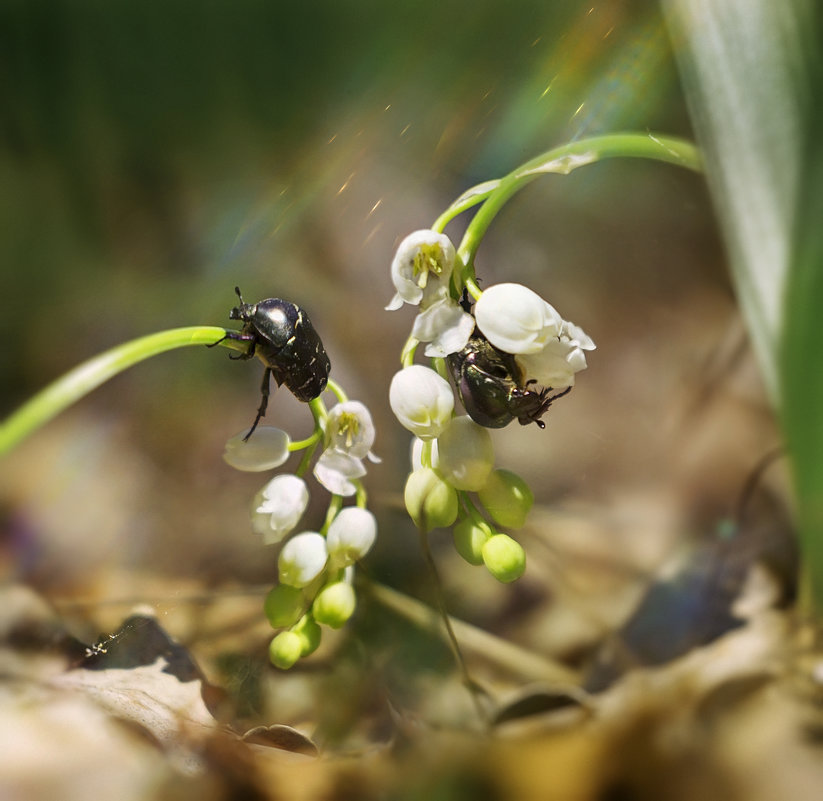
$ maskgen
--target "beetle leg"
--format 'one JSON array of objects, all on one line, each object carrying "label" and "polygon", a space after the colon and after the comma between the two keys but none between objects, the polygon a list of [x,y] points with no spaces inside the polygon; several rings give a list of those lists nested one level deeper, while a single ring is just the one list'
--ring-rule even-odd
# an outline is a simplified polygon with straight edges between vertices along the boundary
[{"label": "beetle leg", "polygon": [[[546,408],[553,402],[561,397],[565,396],[567,394],[574,388],[570,386],[562,391],[552,396],[547,399]],[[548,391],[552,388],[550,388],[546,391]]]},{"label": "beetle leg", "polygon": [[264,371],[261,387],[261,403],[257,411],[256,417],[251,428],[243,439],[244,442],[248,441],[263,416],[265,415],[270,394],[270,386],[271,368],[266,367]]},{"label": "beetle leg", "polygon": [[229,358],[233,360],[246,360],[253,357],[257,338],[255,334],[250,334],[228,331],[220,339],[213,343],[207,345],[206,347],[211,348],[216,346],[227,339],[237,341],[248,342],[249,346],[245,352],[238,355],[229,354]]}]

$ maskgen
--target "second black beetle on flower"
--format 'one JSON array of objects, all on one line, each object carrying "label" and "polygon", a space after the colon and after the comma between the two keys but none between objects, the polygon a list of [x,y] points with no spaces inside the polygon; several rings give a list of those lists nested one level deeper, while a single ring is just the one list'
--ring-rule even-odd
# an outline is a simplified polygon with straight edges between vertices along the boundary
[{"label": "second black beetle on flower", "polygon": [[241,305],[231,308],[229,318],[243,321],[244,325],[240,332],[227,332],[224,338],[247,343],[247,351],[231,358],[246,360],[256,356],[262,361],[265,367],[261,388],[262,400],[251,428],[243,439],[247,441],[266,412],[270,391],[270,379],[273,374],[278,386],[285,384],[298,400],[308,402],[318,397],[326,387],[330,371],[330,362],[324,347],[305,310],[292,302],[277,298],[271,298],[255,303],[245,303],[239,288],[234,287]]},{"label": "second black beetle on flower", "polygon": [[553,396],[551,387],[533,390],[528,387],[535,382],[526,380],[513,355],[499,350],[488,341],[476,327],[466,346],[459,352],[449,355],[446,360],[453,379],[466,411],[476,423],[489,428],[503,428],[516,418],[523,425],[535,422],[542,430],[546,424],[540,419],[554,401],[571,391],[571,386]]}]

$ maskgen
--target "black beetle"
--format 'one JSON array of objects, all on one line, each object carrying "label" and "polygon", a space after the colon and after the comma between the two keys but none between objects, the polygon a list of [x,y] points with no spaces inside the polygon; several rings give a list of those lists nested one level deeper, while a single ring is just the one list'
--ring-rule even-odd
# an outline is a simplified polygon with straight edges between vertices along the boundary
[{"label": "black beetle", "polygon": [[266,365],[261,388],[262,400],[251,428],[242,440],[247,441],[266,412],[270,391],[270,378],[273,373],[278,386],[285,384],[298,400],[308,402],[318,397],[326,387],[330,371],[330,362],[322,342],[305,311],[292,302],[277,298],[269,298],[256,303],[244,303],[239,287],[234,287],[241,304],[231,309],[229,318],[243,321],[244,325],[240,332],[227,332],[223,338],[247,342],[248,346],[244,353],[229,358],[246,360],[256,356]]},{"label": "black beetle", "polygon": [[516,418],[523,425],[535,422],[542,430],[546,424],[540,419],[554,401],[571,391],[572,386],[552,396],[550,387],[536,391],[529,389],[529,385],[537,383],[533,380],[524,381],[524,376],[513,355],[496,349],[476,327],[466,346],[459,352],[446,356],[448,366],[466,411],[476,423],[489,428],[503,428]]}]

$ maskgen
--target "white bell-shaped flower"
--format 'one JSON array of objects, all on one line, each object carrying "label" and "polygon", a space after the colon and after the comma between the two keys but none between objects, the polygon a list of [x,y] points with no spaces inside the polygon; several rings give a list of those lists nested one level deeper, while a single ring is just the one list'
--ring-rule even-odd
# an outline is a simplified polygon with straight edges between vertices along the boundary
[{"label": "white bell-shaped flower", "polygon": [[276,476],[263,488],[255,499],[252,515],[252,525],[255,532],[261,534],[266,544],[271,544],[279,542],[296,527],[308,504],[309,498],[308,488],[303,480],[295,475],[286,474]]},{"label": "white bell-shaped flower", "polygon": [[279,578],[281,583],[300,588],[306,586],[320,575],[325,567],[328,557],[325,538],[317,532],[304,532],[296,535],[287,541],[280,553],[278,561]]},{"label": "white bell-shaped flower", "polygon": [[327,549],[330,557],[337,566],[348,566],[364,556],[371,548],[375,541],[377,532],[377,525],[374,515],[366,509],[355,507],[346,507],[339,512],[330,525],[327,534]]},{"label": "white bell-shaped flower", "polygon": [[324,451],[316,463],[313,472],[318,482],[333,494],[348,497],[356,494],[357,488],[353,481],[365,475],[366,471],[361,459],[337,449],[329,448]]},{"label": "white bell-shaped flower", "polygon": [[259,426],[252,437],[248,441],[244,441],[247,431],[239,433],[227,441],[223,458],[230,466],[241,471],[258,472],[269,470],[281,465],[288,459],[290,439],[286,432],[274,427]]},{"label": "white bell-shaped flower", "polygon": [[530,354],[540,352],[548,342],[559,337],[563,320],[554,308],[533,291],[524,286],[512,282],[494,285],[483,291],[474,309],[477,325],[492,345],[502,351],[513,354]]},{"label": "white bell-shaped flower", "polygon": [[391,277],[397,293],[385,309],[389,310],[399,309],[405,302],[415,306],[423,302],[424,306],[447,294],[455,259],[455,249],[448,237],[430,230],[418,230],[407,236],[400,244],[391,265]]},{"label": "white bell-shaped flower", "polygon": [[463,309],[458,302],[446,295],[430,305],[418,314],[413,325],[412,336],[420,341],[429,343],[424,350],[427,357],[443,357],[460,351],[467,343],[474,329],[475,319]]},{"label": "white bell-shaped flower", "polygon": [[461,416],[453,419],[449,425],[437,439],[438,447],[439,469],[443,476],[451,485],[460,490],[477,491],[484,486],[493,468],[495,456],[494,449],[489,431],[476,423],[468,416]]},{"label": "white bell-shaped flower", "polygon": [[451,418],[454,406],[454,399],[451,387],[448,382],[432,369],[421,365],[411,365],[396,373],[391,382],[389,395],[390,405],[399,422],[416,436],[424,440],[439,436],[448,424]]},{"label": "white bell-shaped flower", "polygon": [[326,422],[325,435],[326,447],[346,453],[356,458],[361,459],[367,456],[375,440],[375,428],[370,414],[366,406],[358,401],[345,401],[334,406],[330,411]]}]

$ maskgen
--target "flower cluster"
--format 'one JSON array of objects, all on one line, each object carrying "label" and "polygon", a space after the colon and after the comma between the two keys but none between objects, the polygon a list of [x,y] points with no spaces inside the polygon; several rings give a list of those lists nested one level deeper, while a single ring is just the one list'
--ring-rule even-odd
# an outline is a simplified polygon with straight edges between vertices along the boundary
[{"label": "flower cluster", "polygon": [[[503,583],[517,579],[525,569],[525,551],[515,540],[497,528],[517,529],[523,526],[534,497],[525,481],[511,471],[494,468],[494,449],[488,428],[501,428],[516,418],[522,423],[534,422],[543,427],[540,418],[559,395],[550,395],[551,390],[572,388],[576,373],[587,367],[585,352],[594,349],[594,343],[582,329],[565,319],[548,303],[527,287],[512,283],[496,284],[481,292],[472,279],[476,301],[472,315],[469,300],[457,301],[466,286],[467,269],[457,262],[453,245],[442,233],[419,230],[402,241],[392,265],[392,279],[397,292],[387,309],[399,309],[404,302],[421,307],[403,356],[404,368],[393,377],[389,394],[391,407],[399,422],[415,436],[412,452],[412,469],[405,487],[405,507],[416,525],[425,530],[454,526],[455,546],[462,557],[472,564],[483,564]],[[417,341],[430,342],[424,352],[433,359],[433,368],[412,363]],[[453,389],[446,377],[451,372],[468,415],[456,415]]]},{"label": "flower cluster", "polygon": [[405,485],[404,498],[408,513],[417,526],[425,530],[457,524],[454,529],[455,546],[462,557],[474,565],[484,564],[499,581],[508,582],[517,579],[525,570],[525,551],[512,537],[496,530],[496,525],[512,529],[522,528],[533,501],[532,493],[525,482],[511,471],[494,468],[494,450],[489,431],[465,416],[454,416],[454,395],[448,382],[433,369],[420,365],[412,365],[395,374],[390,387],[390,404],[399,421],[415,435],[412,450],[412,470]]},{"label": "flower cluster", "polygon": [[[265,613],[273,628],[282,630],[272,640],[269,651],[271,661],[276,667],[289,668],[299,659],[312,653],[320,644],[322,625],[339,629],[354,613],[357,598],[352,584],[354,564],[368,553],[376,539],[377,527],[374,515],[366,509],[366,499],[359,480],[365,473],[364,459],[378,461],[371,452],[376,433],[368,409],[360,402],[346,400],[335,384],[329,384],[341,400],[327,413],[319,399],[309,404],[315,415],[315,433],[305,441],[292,443],[287,433],[276,428],[259,427],[249,442],[244,442],[242,432],[228,441],[224,455],[225,462],[238,469],[248,471],[268,470],[284,464],[292,451],[306,450],[297,472],[276,475],[255,496],[251,513],[252,528],[268,544],[283,543],[277,562],[279,581],[268,594],[265,603]],[[322,442],[324,450],[314,464],[313,477],[333,495],[325,523],[318,531],[307,530],[294,534],[309,503],[309,489],[302,475],[307,470],[316,449]],[[343,498],[355,496],[357,505],[343,507]]]}]

